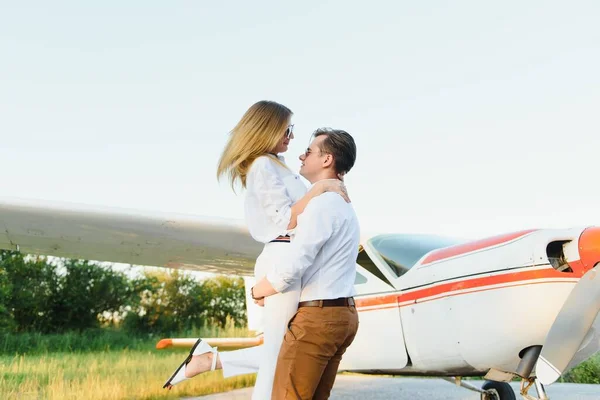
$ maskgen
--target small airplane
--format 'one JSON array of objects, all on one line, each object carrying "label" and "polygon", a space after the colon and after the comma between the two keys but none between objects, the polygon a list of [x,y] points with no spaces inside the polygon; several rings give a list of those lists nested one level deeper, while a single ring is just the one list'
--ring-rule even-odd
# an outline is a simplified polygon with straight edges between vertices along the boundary
[{"label": "small airplane", "polygon": [[[528,391],[535,386],[538,399],[548,399],[544,387],[600,350],[600,276],[600,227],[583,228],[525,230],[467,242],[433,235],[381,234],[363,238],[356,264],[355,297],[360,323],[358,334],[342,360],[339,370],[368,374],[410,375],[440,377],[481,394],[482,399],[508,400],[517,398],[508,381],[521,378],[520,394],[526,399],[536,399]],[[242,222],[223,219],[6,198],[0,198],[0,248],[34,254],[231,274],[252,277],[255,259],[263,247],[251,238]],[[240,347],[261,344],[261,336],[244,339],[212,339],[221,344]],[[259,330],[260,309],[248,300],[249,328]],[[190,339],[164,339],[156,347],[189,346]],[[487,379],[480,389],[461,378],[475,376]],[[247,278],[247,286],[252,285],[252,278]]]}]

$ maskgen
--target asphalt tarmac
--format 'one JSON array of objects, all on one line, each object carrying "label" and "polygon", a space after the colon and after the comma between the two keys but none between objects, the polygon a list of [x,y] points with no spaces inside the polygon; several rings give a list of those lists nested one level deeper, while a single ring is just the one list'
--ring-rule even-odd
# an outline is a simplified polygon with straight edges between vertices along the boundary
[{"label": "asphalt tarmac", "polygon": [[[363,400],[367,399],[396,400],[404,399],[419,400],[480,400],[480,394],[457,386],[444,380],[431,378],[408,378],[378,377],[355,375],[339,375],[336,380],[330,400]],[[600,400],[600,385],[556,383],[546,388],[546,392],[550,400]],[[224,393],[200,397],[186,398],[184,400],[250,400],[252,391],[251,387]],[[519,388],[519,383],[511,383],[519,400],[523,398],[518,394]],[[472,384],[479,387],[484,381],[467,381]],[[537,395],[533,387],[528,394]]]}]

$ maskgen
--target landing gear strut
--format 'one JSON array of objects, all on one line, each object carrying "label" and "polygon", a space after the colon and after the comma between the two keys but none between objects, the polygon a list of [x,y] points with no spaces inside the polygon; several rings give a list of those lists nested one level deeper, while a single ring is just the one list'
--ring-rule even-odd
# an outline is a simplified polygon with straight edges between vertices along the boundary
[{"label": "landing gear strut", "polygon": [[[529,400],[550,400],[546,393],[544,387],[540,381],[536,378],[530,378],[528,379],[522,379],[521,384],[521,388],[520,392],[524,399]],[[537,393],[537,398],[528,394],[529,389],[534,385]]]}]

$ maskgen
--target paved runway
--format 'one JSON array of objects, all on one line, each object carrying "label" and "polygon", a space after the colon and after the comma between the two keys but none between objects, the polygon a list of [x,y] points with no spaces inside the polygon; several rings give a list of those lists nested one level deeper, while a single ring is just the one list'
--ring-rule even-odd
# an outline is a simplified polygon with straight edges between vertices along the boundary
[{"label": "paved runway", "polygon": [[[341,375],[337,378],[330,400],[363,400],[367,399],[396,400],[403,399],[426,400],[479,400],[479,394],[454,385],[440,379],[424,378],[401,378],[375,377],[355,375]],[[595,400],[600,399],[600,385],[566,384],[557,383],[550,386],[546,389],[550,400]],[[186,399],[187,400],[250,400],[252,388],[248,388],[220,394]],[[479,387],[484,381],[468,381]],[[518,394],[519,384],[514,382],[515,393]],[[529,394],[536,395],[535,389],[531,389]],[[520,395],[516,399],[523,399]]]}]

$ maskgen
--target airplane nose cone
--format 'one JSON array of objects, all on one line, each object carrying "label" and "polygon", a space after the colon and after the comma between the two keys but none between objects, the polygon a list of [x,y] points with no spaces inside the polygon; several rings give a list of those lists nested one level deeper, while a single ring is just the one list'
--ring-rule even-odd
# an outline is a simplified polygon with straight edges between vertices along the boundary
[{"label": "airplane nose cone", "polygon": [[579,239],[579,250],[580,258],[584,271],[588,271],[594,267],[596,263],[600,262],[600,227],[591,227],[584,230]]}]

